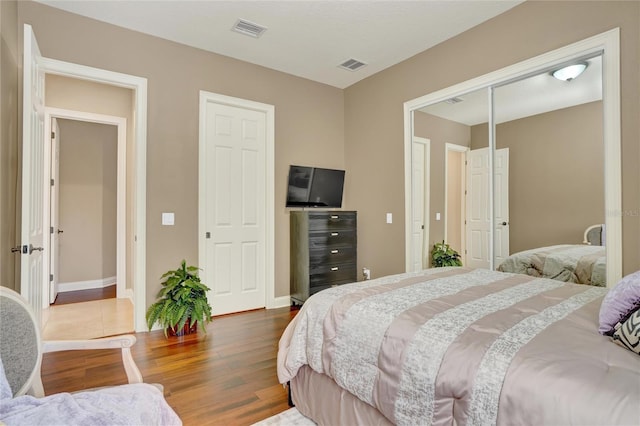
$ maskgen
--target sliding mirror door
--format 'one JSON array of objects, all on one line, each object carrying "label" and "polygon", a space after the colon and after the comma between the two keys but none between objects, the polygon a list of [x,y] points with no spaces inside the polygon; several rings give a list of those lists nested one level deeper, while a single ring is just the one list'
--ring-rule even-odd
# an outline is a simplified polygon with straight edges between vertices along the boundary
[{"label": "sliding mirror door", "polygon": [[[513,254],[534,249],[564,245],[575,246],[571,257],[581,257],[578,252],[588,252],[581,266],[575,267],[571,274],[589,277],[590,284],[613,286],[622,276],[622,247],[620,129],[620,90],[619,31],[615,29],[556,50],[406,102],[404,107],[405,201],[406,271],[430,267],[429,255],[434,243],[445,241],[461,254],[465,266],[495,269],[505,269]],[[574,62],[583,62],[586,67],[582,75],[566,81],[558,81],[550,73]],[[475,97],[479,98],[481,119],[468,120],[461,111]],[[462,154],[466,162],[463,172],[459,171]],[[545,254],[544,264],[550,267],[549,256]],[[420,170],[414,168],[419,158],[422,165]],[[421,141],[421,148],[413,148],[417,141]],[[461,191],[466,191],[466,198],[459,197]],[[466,206],[454,204],[457,199]]]},{"label": "sliding mirror door", "polygon": [[[414,176],[412,194],[415,220],[423,214],[424,235],[421,242],[424,249],[424,268],[431,266],[429,254],[435,243],[445,242],[460,255],[464,266],[489,267],[489,231],[490,213],[488,192],[489,184],[488,150],[470,153],[474,126],[488,121],[489,114],[487,90],[482,89],[470,93],[459,95],[414,111],[412,115],[414,142],[412,150],[413,167],[412,176]],[[421,183],[419,169],[416,169],[416,159],[422,158],[420,141],[428,141],[429,157],[428,177],[424,181],[424,192],[416,191]],[[416,206],[424,205],[424,213],[419,211]],[[471,162],[467,161],[470,155],[475,159]],[[422,205],[421,196],[426,200]]]},{"label": "sliding mirror door", "polygon": [[[602,56],[575,60],[510,83],[496,86],[493,90],[493,114],[496,154],[494,158],[494,265],[500,270],[547,277],[565,281],[604,286],[606,282],[606,259],[602,232],[606,233],[605,220],[605,190],[602,79]],[[551,72],[576,64],[583,71],[580,75],[564,80],[554,77]],[[504,196],[504,187],[508,187],[506,202]],[[498,154],[506,151],[507,157]]]}]

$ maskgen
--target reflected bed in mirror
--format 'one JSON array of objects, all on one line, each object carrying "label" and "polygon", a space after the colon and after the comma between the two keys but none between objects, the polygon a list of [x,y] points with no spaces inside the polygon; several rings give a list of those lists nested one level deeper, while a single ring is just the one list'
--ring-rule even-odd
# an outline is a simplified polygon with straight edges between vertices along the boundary
[{"label": "reflected bed in mirror", "polygon": [[601,236],[603,225],[595,225],[585,229],[585,244],[567,244],[550,246],[527,250],[510,255],[497,267],[498,271],[524,274],[534,277],[541,277],[574,283],[606,287],[606,254],[605,247],[600,245]]}]

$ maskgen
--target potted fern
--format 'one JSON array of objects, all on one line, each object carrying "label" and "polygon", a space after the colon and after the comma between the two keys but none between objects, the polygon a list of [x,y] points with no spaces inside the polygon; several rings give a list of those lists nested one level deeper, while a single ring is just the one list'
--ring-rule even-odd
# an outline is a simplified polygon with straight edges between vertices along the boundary
[{"label": "potted fern", "polygon": [[[150,330],[157,321],[164,329],[165,335],[179,336],[197,332],[197,323],[207,323],[211,321],[211,307],[208,303],[206,292],[211,290],[199,280],[198,268],[194,266],[186,266],[186,261],[182,260],[180,268],[169,271],[162,275],[162,287],[157,295],[158,300],[149,307],[146,313],[147,324]],[[206,332],[204,325],[202,329]]]},{"label": "potted fern", "polygon": [[462,266],[462,262],[459,254],[456,250],[452,249],[448,244],[446,244],[443,239],[442,243],[435,243],[431,252],[432,266],[436,267],[455,266]]}]

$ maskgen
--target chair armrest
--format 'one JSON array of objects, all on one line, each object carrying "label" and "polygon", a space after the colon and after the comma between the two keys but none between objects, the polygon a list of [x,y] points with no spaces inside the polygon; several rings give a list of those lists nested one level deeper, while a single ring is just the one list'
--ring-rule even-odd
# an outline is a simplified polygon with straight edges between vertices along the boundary
[{"label": "chair armrest", "polygon": [[121,349],[123,363],[127,377],[129,383],[142,383],[143,381],[141,373],[134,361],[131,354],[130,348],[137,341],[134,335],[123,335],[98,339],[86,340],[52,340],[48,341],[44,340],[42,343],[42,349],[43,353],[71,350],[85,350],[108,349]]}]

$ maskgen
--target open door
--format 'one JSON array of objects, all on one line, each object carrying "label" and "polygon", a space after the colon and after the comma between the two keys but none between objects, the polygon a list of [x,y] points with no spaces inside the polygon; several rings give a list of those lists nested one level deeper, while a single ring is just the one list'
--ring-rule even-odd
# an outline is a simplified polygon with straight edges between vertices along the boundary
[{"label": "open door", "polygon": [[56,118],[51,118],[51,174],[50,197],[50,244],[49,269],[50,277],[49,304],[54,303],[58,293],[59,271],[59,239],[60,235],[63,231],[59,229],[59,175],[60,139],[58,122]]},{"label": "open door", "polygon": [[412,219],[412,232],[413,258],[411,263],[412,267],[411,271],[419,271],[428,267],[428,250],[426,249],[429,243],[429,226],[428,201],[430,196],[429,177],[430,140],[418,137],[414,137],[412,148]]},{"label": "open door", "polygon": [[31,305],[39,321],[41,321],[44,294],[46,282],[44,278],[44,241],[43,210],[45,183],[44,170],[44,74],[41,68],[41,55],[37,42],[30,25],[24,25],[23,99],[22,201],[21,230],[22,253],[21,262],[21,293]]},{"label": "open door", "polygon": [[467,151],[467,171],[466,229],[467,249],[466,267],[490,269],[491,261],[490,239],[495,235],[494,246],[494,253],[497,266],[509,253],[509,225],[508,166],[508,156],[509,152],[507,148],[495,150],[494,159],[495,168],[494,179],[494,192],[495,204],[494,209],[496,224],[495,234],[491,232],[491,209],[489,193],[489,175],[491,171],[489,164],[489,148]]}]

